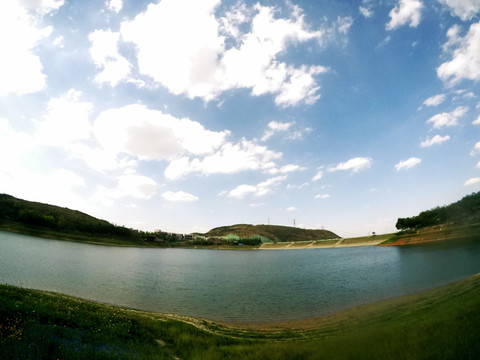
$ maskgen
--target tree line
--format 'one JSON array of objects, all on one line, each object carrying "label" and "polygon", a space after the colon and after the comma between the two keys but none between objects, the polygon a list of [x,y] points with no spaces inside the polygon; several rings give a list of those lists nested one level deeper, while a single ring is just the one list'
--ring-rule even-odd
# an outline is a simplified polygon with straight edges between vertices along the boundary
[{"label": "tree line", "polygon": [[18,199],[12,196],[5,194],[0,194],[0,222],[5,221],[17,223],[30,227],[34,227],[67,233],[79,233],[91,235],[96,235],[128,238],[141,240],[145,238],[147,234],[139,231],[112,224],[107,221],[96,218],[78,211],[51,205]]},{"label": "tree line", "polygon": [[416,216],[403,218],[398,218],[396,225],[397,230],[405,232],[408,231],[414,231],[422,228],[444,224],[457,225],[477,223],[480,222],[480,191],[466,196],[460,200],[456,202],[446,206],[437,207],[423,212]]}]

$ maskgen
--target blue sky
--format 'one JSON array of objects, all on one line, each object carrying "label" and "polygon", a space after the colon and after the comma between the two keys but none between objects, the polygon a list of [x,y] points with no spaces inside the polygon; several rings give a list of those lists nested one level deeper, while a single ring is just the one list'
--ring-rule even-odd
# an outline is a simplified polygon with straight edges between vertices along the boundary
[{"label": "blue sky", "polygon": [[0,2],[0,191],[22,198],[77,209],[121,225],[146,230],[159,229],[185,233],[238,223],[293,225],[329,229],[344,237],[394,231],[397,217],[412,216],[425,209],[445,205],[480,189],[480,4],[479,0],[277,1],[163,0],[159,1],[107,0],[12,0]]}]

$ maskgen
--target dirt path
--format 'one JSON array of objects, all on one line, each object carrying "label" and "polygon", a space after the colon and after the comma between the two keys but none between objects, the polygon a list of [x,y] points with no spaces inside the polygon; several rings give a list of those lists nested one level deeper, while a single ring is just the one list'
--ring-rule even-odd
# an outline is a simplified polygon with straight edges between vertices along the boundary
[{"label": "dirt path", "polygon": [[334,247],[336,247],[340,245],[344,240],[342,237],[338,242],[334,244]]}]

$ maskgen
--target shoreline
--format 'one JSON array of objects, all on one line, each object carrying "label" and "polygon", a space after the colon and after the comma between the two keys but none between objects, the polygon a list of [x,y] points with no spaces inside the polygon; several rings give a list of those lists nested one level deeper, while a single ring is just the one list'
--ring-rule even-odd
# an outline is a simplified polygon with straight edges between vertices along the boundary
[{"label": "shoreline", "polygon": [[[372,319],[380,317],[379,313],[387,312],[393,310],[419,302],[424,302],[428,303],[430,298],[434,298],[439,297],[445,293],[454,292],[467,284],[471,287],[477,286],[472,284],[480,284],[480,272],[455,281],[439,286],[413,293],[404,295],[396,296],[372,302],[356,305],[321,316],[317,317],[286,321],[278,321],[259,323],[232,323],[203,319],[196,320],[210,322],[234,330],[245,330],[270,332],[283,331],[312,331],[322,329],[326,327],[343,325],[365,317]],[[192,319],[187,316],[186,319]]]},{"label": "shoreline", "polygon": [[101,357],[105,359],[131,358],[172,359],[237,359],[300,358],[304,359],[333,358],[338,359],[431,358],[474,359],[480,352],[480,330],[477,323],[480,318],[480,274],[476,274],[440,287],[408,295],[357,306],[328,315],[296,321],[247,324],[224,323],[195,317],[143,311],[91,301],[58,293],[27,289],[0,284],[0,310],[4,316],[0,316],[0,358],[31,358],[33,347],[37,358],[78,359]]},{"label": "shoreline", "polygon": [[[261,322],[232,322],[172,313],[153,312],[107,304],[105,305],[135,313],[162,319],[175,320],[183,322],[214,334],[221,334],[234,331],[245,333],[250,331],[271,334],[290,331],[302,333],[312,331],[320,331],[326,328],[342,326],[366,318],[373,319],[380,318],[379,313],[397,310],[402,307],[421,302],[429,303],[431,298],[439,297],[445,293],[454,292],[468,284],[470,288],[480,284],[480,272],[454,281],[449,283],[412,293],[378,300],[352,306],[323,315],[314,317],[294,320],[284,320]],[[61,293],[57,294],[70,297]]]},{"label": "shoreline", "polygon": [[313,331],[322,331],[326,328],[344,326],[367,318],[371,321],[382,317],[384,313],[401,309],[419,303],[431,304],[432,299],[440,298],[448,294],[449,296],[458,291],[463,293],[468,289],[480,289],[480,272],[443,285],[405,295],[396,296],[353,306],[320,316],[295,320],[283,320],[263,322],[231,322],[180,314],[149,311],[83,298],[53,291],[42,290],[6,284],[0,284],[0,290],[5,287],[38,294],[52,298],[65,299],[78,303],[80,302],[110,309],[115,309],[129,313],[163,321],[173,320],[189,324],[199,329],[213,334],[222,335],[233,332],[244,334],[248,332],[256,332],[272,335],[278,333],[286,332],[293,337],[295,332],[301,333]]},{"label": "shoreline", "polygon": [[259,246],[253,246],[245,245],[241,246],[235,245],[184,245],[180,244],[171,246],[167,246],[149,243],[139,244],[126,241],[124,243],[116,242],[118,243],[108,242],[108,239],[100,239],[94,240],[69,234],[55,233],[57,234],[46,233],[39,231],[23,231],[19,229],[0,226],[0,231],[21,235],[41,238],[49,240],[64,241],[83,244],[105,246],[132,248],[159,249],[184,249],[207,250],[229,250],[240,251],[263,250],[282,250],[315,249],[342,248],[352,247],[377,246],[394,235],[392,234],[387,234],[363,237],[355,238],[341,238],[337,239],[291,242],[264,243]]},{"label": "shoreline", "polygon": [[285,242],[273,244],[265,243],[259,246],[258,250],[284,250],[307,249],[317,249],[338,248],[357,247],[372,246],[376,246],[380,244],[385,241],[385,237],[380,235],[378,237],[364,238],[344,238],[332,240],[311,241],[305,242]]}]

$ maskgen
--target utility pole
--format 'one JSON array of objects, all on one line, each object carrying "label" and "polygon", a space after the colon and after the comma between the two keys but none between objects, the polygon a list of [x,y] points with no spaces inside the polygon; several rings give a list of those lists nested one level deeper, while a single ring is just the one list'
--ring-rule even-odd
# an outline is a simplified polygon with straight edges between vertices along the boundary
[{"label": "utility pole", "polygon": [[295,218],[293,220],[293,227],[295,228],[296,227]]}]

